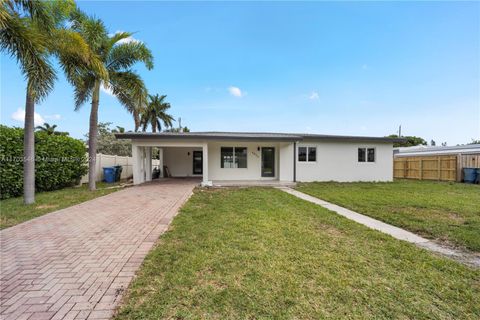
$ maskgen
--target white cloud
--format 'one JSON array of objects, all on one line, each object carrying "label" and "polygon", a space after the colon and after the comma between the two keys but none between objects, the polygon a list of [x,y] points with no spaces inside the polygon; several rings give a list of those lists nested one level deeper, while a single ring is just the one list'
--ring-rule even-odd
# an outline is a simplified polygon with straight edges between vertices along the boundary
[{"label": "white cloud", "polygon": [[51,115],[45,115],[44,118],[47,119],[55,120],[59,120],[61,119],[61,115],[59,114],[53,114]]},{"label": "white cloud", "polygon": [[241,90],[240,88],[234,86],[230,86],[228,89],[229,92],[232,96],[240,98],[244,96],[244,94]]},{"label": "white cloud", "polygon": [[[18,108],[13,114],[12,112],[11,118],[16,121],[21,122],[23,123],[25,118],[25,110],[22,108]],[[39,114],[35,112],[34,115],[34,124],[37,125],[42,125],[45,121],[43,117]]]},{"label": "white cloud", "polygon": [[318,92],[314,91],[309,95],[308,99],[309,98],[311,100],[319,100],[319,96]]}]

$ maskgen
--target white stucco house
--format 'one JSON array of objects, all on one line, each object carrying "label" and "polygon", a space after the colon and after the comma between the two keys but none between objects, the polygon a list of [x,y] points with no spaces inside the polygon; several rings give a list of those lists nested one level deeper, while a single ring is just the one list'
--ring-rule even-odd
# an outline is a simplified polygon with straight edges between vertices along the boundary
[{"label": "white stucco house", "polygon": [[160,169],[167,168],[172,177],[202,177],[202,184],[207,186],[224,182],[241,181],[303,182],[314,181],[391,181],[393,177],[393,143],[402,140],[382,137],[346,136],[311,134],[265,133],[225,132],[199,132],[177,133],[168,132],[154,133],[135,132],[116,134],[117,139],[128,139],[132,141],[133,173],[134,184],[139,184],[152,179],[152,148],[159,148]]}]

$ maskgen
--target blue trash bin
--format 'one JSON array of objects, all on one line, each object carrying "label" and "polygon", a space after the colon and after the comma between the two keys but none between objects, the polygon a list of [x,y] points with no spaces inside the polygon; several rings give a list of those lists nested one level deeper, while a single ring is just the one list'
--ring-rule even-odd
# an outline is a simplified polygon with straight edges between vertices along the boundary
[{"label": "blue trash bin", "polygon": [[115,170],[115,180],[116,182],[120,181],[122,170],[123,172],[123,167],[118,165],[119,166],[115,166],[113,167]]},{"label": "blue trash bin", "polygon": [[115,171],[116,171],[114,167],[103,167],[104,179],[105,182],[110,183],[114,183],[115,181]]},{"label": "blue trash bin", "polygon": [[476,183],[479,184],[480,184],[480,168],[476,168]]},{"label": "blue trash bin", "polygon": [[464,176],[464,182],[467,183],[475,183],[477,176],[477,172],[476,168],[463,168]]}]

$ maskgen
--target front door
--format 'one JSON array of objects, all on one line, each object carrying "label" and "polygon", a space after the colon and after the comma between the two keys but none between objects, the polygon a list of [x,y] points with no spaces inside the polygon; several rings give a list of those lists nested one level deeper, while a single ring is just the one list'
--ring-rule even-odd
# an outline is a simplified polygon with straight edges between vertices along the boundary
[{"label": "front door", "polygon": [[264,177],[274,177],[275,175],[275,148],[271,147],[262,147],[261,152],[261,176]]},{"label": "front door", "polygon": [[201,151],[193,151],[193,174],[203,174],[203,152]]}]

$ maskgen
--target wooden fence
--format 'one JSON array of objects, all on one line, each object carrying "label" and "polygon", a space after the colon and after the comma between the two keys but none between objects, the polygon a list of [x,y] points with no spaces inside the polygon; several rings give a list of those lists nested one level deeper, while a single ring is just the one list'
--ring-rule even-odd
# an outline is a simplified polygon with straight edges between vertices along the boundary
[{"label": "wooden fence", "polygon": [[396,156],[394,159],[394,178],[400,178],[426,180],[453,181],[457,181],[459,182],[463,180],[463,168],[467,167],[480,168],[480,154],[464,154],[450,155],[428,156]]},{"label": "wooden fence", "polygon": [[461,168],[469,167],[474,168],[480,168],[480,154],[462,154],[460,158],[459,156],[459,164]]},{"label": "wooden fence", "polygon": [[457,181],[457,155],[445,155],[443,156],[423,156],[401,157],[396,157],[394,160],[394,178],[402,178],[411,179],[428,180],[451,181]]}]

